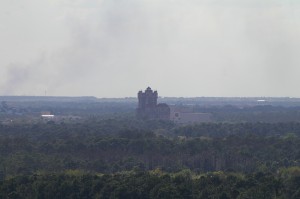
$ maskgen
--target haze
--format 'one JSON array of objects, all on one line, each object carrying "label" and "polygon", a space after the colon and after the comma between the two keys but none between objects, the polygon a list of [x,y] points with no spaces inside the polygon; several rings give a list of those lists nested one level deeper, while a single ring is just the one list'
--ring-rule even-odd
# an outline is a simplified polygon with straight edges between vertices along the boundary
[{"label": "haze", "polygon": [[282,96],[299,97],[300,73],[300,2],[295,0],[119,0],[0,0],[0,48],[1,54],[0,95],[36,95],[69,96],[126,97],[135,96],[138,90],[151,86],[163,96],[181,96],[185,97],[200,96]]}]

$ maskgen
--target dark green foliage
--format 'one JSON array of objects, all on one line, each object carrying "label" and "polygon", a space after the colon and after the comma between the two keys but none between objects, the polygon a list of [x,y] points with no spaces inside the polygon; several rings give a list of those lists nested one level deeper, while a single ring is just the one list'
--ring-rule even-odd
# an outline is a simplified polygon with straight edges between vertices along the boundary
[{"label": "dark green foliage", "polygon": [[224,137],[232,135],[246,135],[267,136],[277,136],[294,137],[300,136],[300,123],[291,122],[289,123],[263,123],[259,122],[257,123],[204,123],[195,125],[183,126],[175,129],[173,134],[182,136],[193,137],[207,136],[212,137]]},{"label": "dark green foliage", "polygon": [[205,198],[220,199],[233,198],[237,199],[252,198],[288,198],[295,199],[300,197],[300,137],[300,123],[239,123],[235,124],[223,123],[214,123],[177,127],[172,123],[164,121],[140,121],[127,118],[123,119],[109,119],[105,120],[94,118],[90,120],[78,123],[49,123],[0,125],[0,198],[150,198]]},{"label": "dark green foliage", "polygon": [[[171,123],[160,121],[150,121],[152,127],[148,126],[147,122],[126,120],[109,120],[70,124],[28,124],[4,126],[0,126],[0,170],[2,178],[6,176],[22,174],[31,174],[38,171],[53,172],[71,169],[77,169],[95,172],[110,173],[132,169],[151,170],[160,167],[163,171],[174,172],[187,168],[196,172],[219,171],[251,172],[258,171],[267,171],[274,172],[281,167],[300,166],[300,142],[299,133],[300,127],[299,123],[267,124],[262,123],[248,124],[223,124],[215,123],[173,128]],[[165,134],[161,134],[161,129],[166,130]]]},{"label": "dark green foliage", "polygon": [[124,199],[131,198],[143,198],[147,199],[156,198],[212,198],[225,199],[229,198],[233,199],[248,198],[258,199],[273,198],[299,198],[299,189],[293,189],[299,184],[293,179],[286,179],[274,174],[266,173],[256,173],[249,175],[240,175],[232,176],[232,174],[220,173],[210,173],[200,176],[180,172],[176,174],[162,174],[158,175],[152,172],[129,172],[110,175],[101,175],[83,174],[77,175],[63,174],[50,174],[23,176],[18,176],[4,181],[0,186],[0,198],[41,198],[45,199],[50,198],[106,198],[120,198]]},{"label": "dark green foliage", "polygon": [[195,112],[200,112],[211,113],[214,121],[219,122],[235,122],[233,123],[249,122],[253,123],[255,122],[278,123],[282,122],[286,123],[287,122],[300,122],[300,108],[298,104],[289,104],[285,102],[276,103],[273,98],[273,102],[269,101],[266,105],[262,105],[252,104],[255,100],[251,102],[250,101],[246,104],[240,104],[231,102],[227,102],[222,105],[222,103],[214,106],[205,104],[201,106],[194,105],[193,108]]}]

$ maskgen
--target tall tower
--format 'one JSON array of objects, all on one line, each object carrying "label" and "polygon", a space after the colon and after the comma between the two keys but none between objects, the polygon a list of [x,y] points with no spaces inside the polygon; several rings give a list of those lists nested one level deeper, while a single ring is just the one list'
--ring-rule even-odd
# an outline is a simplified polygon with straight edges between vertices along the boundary
[{"label": "tall tower", "polygon": [[149,86],[145,91],[146,92],[140,91],[138,93],[138,107],[136,110],[136,115],[138,119],[162,119],[169,120],[170,118],[170,109],[168,105],[163,103],[159,104],[157,104],[158,95],[157,91],[153,91]]},{"label": "tall tower", "polygon": [[145,91],[146,92],[140,91],[138,93],[138,100],[137,117],[140,118],[154,118],[155,116],[155,110],[157,105],[157,101],[158,95],[157,91],[153,91],[149,86]]},{"label": "tall tower", "polygon": [[139,91],[138,93],[138,97],[139,103],[138,108],[145,110],[145,109],[150,108],[155,108],[157,104],[157,101],[158,95],[157,91],[154,91],[154,93],[150,87],[149,87],[144,91],[146,92]]}]

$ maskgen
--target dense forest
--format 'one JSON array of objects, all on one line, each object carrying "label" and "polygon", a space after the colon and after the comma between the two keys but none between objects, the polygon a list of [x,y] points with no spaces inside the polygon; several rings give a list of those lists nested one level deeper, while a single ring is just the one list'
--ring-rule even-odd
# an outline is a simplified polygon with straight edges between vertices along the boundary
[{"label": "dense forest", "polygon": [[107,119],[94,119],[76,123],[58,123],[50,121],[46,123],[4,125],[0,125],[0,149],[1,159],[0,166],[1,182],[0,187],[3,198],[142,198],[270,198],[299,198],[300,184],[300,123],[207,123],[195,125],[177,126],[171,122],[151,120],[147,121],[136,120],[131,118]]},{"label": "dense forest", "polygon": [[[10,105],[17,102],[2,103],[1,118],[10,121],[0,123],[0,198],[221,198],[234,198],[238,199],[247,198],[286,198],[291,199],[300,198],[300,124],[297,118],[299,107],[293,107],[256,106],[250,107],[226,106],[194,106],[195,111],[212,113],[215,118],[215,122],[183,125],[179,125],[170,121],[156,120],[137,120],[134,116],[134,110],[132,104],[128,106],[122,102],[96,102],[92,100],[86,105],[80,102],[65,102],[68,106],[61,105],[57,107],[49,102],[48,106],[55,112],[76,113],[82,118],[76,121],[32,119],[34,114],[46,109],[46,102],[27,102],[20,106],[16,105],[12,111],[8,111]],[[119,106],[124,108],[117,112]],[[26,118],[27,113],[32,116]],[[101,114],[95,114],[98,110]]]},{"label": "dense forest", "polygon": [[125,172],[113,174],[85,174],[78,171],[65,171],[64,173],[50,174],[37,174],[24,176],[19,176],[6,180],[0,184],[0,198],[52,198],[63,199],[68,198],[72,199],[95,198],[101,198],[105,199],[114,198],[120,198],[124,199],[135,198],[146,198],[144,199],[157,198],[176,199],[183,198],[228,199],[230,198],[243,199],[249,198],[254,199],[279,198],[298,199],[300,196],[300,168],[290,168],[280,170],[276,175],[269,173],[259,172],[244,175],[236,173],[213,172],[200,175],[197,175],[188,170],[183,170],[177,173],[165,173],[158,169],[154,170],[150,172],[138,171]]},{"label": "dense forest", "polygon": [[0,125],[0,144],[1,162],[0,167],[6,175],[29,174],[39,171],[58,171],[68,169],[77,169],[105,173],[111,173],[138,168],[144,170],[151,170],[157,168],[170,172],[176,172],[182,169],[188,168],[196,172],[219,171],[251,172],[266,169],[270,171],[275,171],[281,167],[300,166],[300,124],[296,123],[267,124],[261,123],[229,124],[214,123],[176,127],[173,123],[154,120],[150,122],[135,120],[119,120],[107,119],[109,120],[92,121],[74,124],[62,123],[58,124],[50,122],[46,124],[23,124],[8,126]]}]

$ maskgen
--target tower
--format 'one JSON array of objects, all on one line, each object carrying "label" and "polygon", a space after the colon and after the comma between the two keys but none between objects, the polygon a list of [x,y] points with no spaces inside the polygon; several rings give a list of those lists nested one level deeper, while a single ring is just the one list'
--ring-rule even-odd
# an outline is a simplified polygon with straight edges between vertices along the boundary
[{"label": "tower", "polygon": [[142,119],[169,119],[170,111],[169,107],[166,104],[162,106],[162,104],[157,104],[158,95],[157,91],[153,91],[149,86],[145,91],[146,92],[140,91],[138,93],[138,107],[136,111],[136,114],[137,118]]},{"label": "tower", "polygon": [[138,107],[139,108],[144,110],[148,108],[152,108],[156,107],[157,103],[158,94],[157,91],[154,91],[154,93],[150,87],[149,87],[144,91],[146,92],[139,91],[138,94],[138,98],[139,102]]}]

